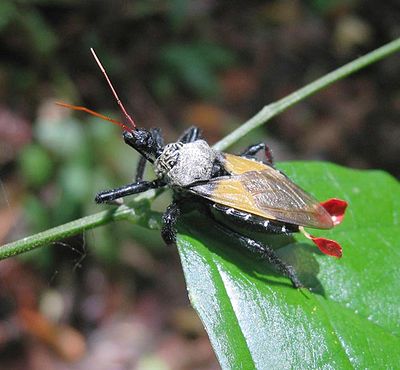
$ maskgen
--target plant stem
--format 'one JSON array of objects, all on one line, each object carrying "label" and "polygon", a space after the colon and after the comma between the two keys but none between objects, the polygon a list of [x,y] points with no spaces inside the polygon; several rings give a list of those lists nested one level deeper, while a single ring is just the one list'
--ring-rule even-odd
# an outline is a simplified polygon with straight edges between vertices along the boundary
[{"label": "plant stem", "polygon": [[[5,245],[0,248],[0,260],[30,251],[41,246],[47,245],[51,243],[77,234],[90,229],[115,221],[128,219],[134,223],[141,223],[158,225],[158,218],[156,213],[149,210],[148,204],[148,200],[145,199],[132,206],[122,205],[116,208],[105,211],[99,212],[47,230],[11,243]],[[139,211],[142,207],[147,202],[146,211]]]},{"label": "plant stem", "polygon": [[[400,50],[400,38],[399,38],[355,60],[311,83],[280,100],[266,106],[252,118],[223,139],[215,144],[214,148],[218,150],[224,150],[252,130],[261,125],[298,102],[339,80],[383,58]],[[154,216],[148,207],[146,212],[139,215],[137,212],[141,209],[143,203],[139,201],[128,207],[124,205],[112,210],[105,211],[88,216],[79,219],[20,240],[12,243],[7,244],[0,248],[0,260],[23,253],[58,240],[80,233],[84,231],[116,220],[129,219],[133,222],[137,223],[144,220],[150,225],[150,218]],[[142,201],[147,201],[154,196],[154,192],[147,196],[143,195]]]},{"label": "plant stem", "polygon": [[0,260],[22,253],[27,252],[43,245],[46,245],[53,242],[79,233],[106,223],[124,218],[127,214],[134,213],[134,210],[125,206],[122,206],[114,210],[101,212],[81,218],[65,224],[47,230],[11,243],[5,245],[0,248]]},{"label": "plant stem", "polygon": [[275,116],[302,100],[337,81],[351,74],[400,50],[400,38],[399,38],[343,66],[283,98],[266,106],[249,120],[214,145],[214,148],[221,151],[226,149],[245,135],[252,130],[263,124]]}]

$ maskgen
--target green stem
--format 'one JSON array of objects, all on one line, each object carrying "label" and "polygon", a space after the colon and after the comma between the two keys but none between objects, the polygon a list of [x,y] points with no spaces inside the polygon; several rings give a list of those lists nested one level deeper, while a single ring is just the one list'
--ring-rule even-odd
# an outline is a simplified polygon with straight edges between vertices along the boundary
[{"label": "green stem", "polygon": [[214,148],[221,151],[227,148],[251,131],[292,106],[320,90],[329,86],[333,83],[351,74],[400,50],[400,38],[395,40],[341,67],[285,97],[276,102],[267,105],[254,116],[220,141],[215,144]]},{"label": "green stem", "polygon": [[0,260],[30,251],[37,248],[77,234],[90,229],[116,221],[129,219],[130,223],[143,224],[150,228],[159,227],[159,215],[155,212],[150,211],[148,199],[142,197],[142,200],[131,206],[122,205],[116,208],[105,211],[99,212],[47,230],[5,245],[0,248]]},{"label": "green stem", "polygon": [[[218,150],[224,150],[252,130],[261,125],[298,102],[339,80],[383,58],[400,50],[400,38],[391,42],[353,61],[315,81],[276,102],[266,106],[252,118],[246,122],[237,129],[213,146]],[[7,244],[0,248],[0,260],[23,253],[58,240],[80,233],[84,231],[116,220],[129,219],[133,222],[137,223],[144,220],[148,225],[157,223],[157,217],[149,209],[144,213],[138,215],[142,202],[136,202],[131,206],[121,206],[113,210],[102,212],[85,217],[79,219],[20,240],[12,243]],[[142,201],[147,201],[155,195],[154,193],[142,197]],[[150,218],[154,216],[154,222],[150,222]]]},{"label": "green stem", "polygon": [[68,237],[109,222],[126,218],[130,215],[134,214],[134,210],[126,206],[122,206],[113,210],[105,211],[81,218],[54,228],[36,234],[5,245],[0,248],[0,260],[30,251],[40,246],[49,244],[55,241]]}]

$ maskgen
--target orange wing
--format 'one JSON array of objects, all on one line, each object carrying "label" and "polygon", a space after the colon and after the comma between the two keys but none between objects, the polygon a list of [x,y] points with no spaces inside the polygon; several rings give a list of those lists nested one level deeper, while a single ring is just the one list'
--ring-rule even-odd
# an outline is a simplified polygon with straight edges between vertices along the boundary
[{"label": "orange wing", "polygon": [[191,186],[188,190],[212,201],[229,207],[265,218],[302,226],[324,229],[333,228],[333,223],[331,217],[318,201],[295,184],[280,172],[265,164],[229,154],[224,154],[225,160],[224,166],[232,175],[215,178],[204,184]]}]

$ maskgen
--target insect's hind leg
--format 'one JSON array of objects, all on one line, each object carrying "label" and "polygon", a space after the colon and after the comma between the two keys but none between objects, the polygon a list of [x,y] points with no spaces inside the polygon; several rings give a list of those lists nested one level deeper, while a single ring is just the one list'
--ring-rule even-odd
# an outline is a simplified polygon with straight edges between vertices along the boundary
[{"label": "insect's hind leg", "polygon": [[244,151],[240,154],[240,156],[250,158],[255,158],[255,155],[262,150],[264,150],[265,156],[265,161],[268,165],[272,166],[274,165],[274,161],[271,150],[265,143],[260,143],[252,145],[251,145]]},{"label": "insect's hind leg", "polygon": [[274,249],[267,245],[254,240],[239,233],[233,230],[229,227],[223,224],[214,218],[213,218],[216,223],[217,228],[222,232],[230,237],[235,237],[239,242],[240,246],[245,248],[251,252],[257,254],[267,261],[272,265],[276,267],[278,271],[289,278],[295,288],[299,288],[303,287],[303,285],[298,278],[295,271],[293,267],[281,260],[281,259],[276,253]]}]

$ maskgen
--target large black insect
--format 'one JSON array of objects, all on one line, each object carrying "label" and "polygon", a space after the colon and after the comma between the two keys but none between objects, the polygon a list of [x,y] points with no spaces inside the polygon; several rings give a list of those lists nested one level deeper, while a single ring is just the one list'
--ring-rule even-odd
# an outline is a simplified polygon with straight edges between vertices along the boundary
[{"label": "large black insect", "polygon": [[[215,217],[215,212],[222,212],[228,217],[252,228],[261,229],[268,233],[287,234],[300,231],[314,242],[325,254],[341,257],[341,247],[334,241],[322,238],[316,238],[305,232],[303,227],[329,229],[341,221],[346,203],[337,199],[321,204],[295,184],[273,166],[272,156],[266,145],[262,143],[250,146],[240,156],[216,151],[202,139],[198,128],[192,126],[174,143],[165,145],[159,129],[149,129],[137,128],[133,120],[126,112],[105,71],[93,50],[94,56],[106,78],[128,122],[124,124],[111,120],[124,128],[123,136],[125,143],[142,155],[138,165],[135,182],[118,188],[101,192],[95,197],[96,203],[108,203],[126,196],[164,187],[170,188],[173,193],[173,202],[168,207],[162,218],[162,226],[161,235],[167,245],[175,244],[176,238],[176,222],[188,203],[192,209],[195,203],[198,208],[212,218],[222,232],[238,240],[241,246],[260,255],[290,279],[295,288],[302,285],[293,268],[282,260],[270,246],[239,233]],[[152,181],[142,180],[146,162],[153,164],[157,178]],[[60,104],[74,109],[87,111],[98,116],[104,117],[86,108]],[[264,161],[256,160],[256,154],[261,151],[266,153]]]}]

